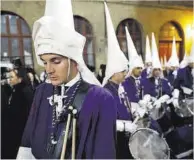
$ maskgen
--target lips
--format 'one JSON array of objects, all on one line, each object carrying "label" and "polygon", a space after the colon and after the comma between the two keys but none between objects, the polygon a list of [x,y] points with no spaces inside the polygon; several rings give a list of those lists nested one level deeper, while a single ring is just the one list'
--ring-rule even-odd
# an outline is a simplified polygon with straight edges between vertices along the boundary
[{"label": "lips", "polygon": [[49,79],[54,81],[57,80],[57,77],[50,77]]}]

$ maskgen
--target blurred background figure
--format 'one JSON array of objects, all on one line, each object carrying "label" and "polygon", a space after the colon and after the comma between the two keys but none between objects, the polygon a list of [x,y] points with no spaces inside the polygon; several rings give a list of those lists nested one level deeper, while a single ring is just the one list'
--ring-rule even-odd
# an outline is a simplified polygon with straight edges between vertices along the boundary
[{"label": "blurred background figure", "polygon": [[19,68],[24,67],[22,62],[20,58],[18,57],[12,60],[12,64],[14,65],[14,68]]},{"label": "blurred background figure", "polygon": [[19,69],[14,69],[9,72],[9,83],[11,87],[11,93],[9,96],[8,101],[4,104],[6,109],[6,115],[3,120],[5,125],[7,126],[1,129],[3,129],[2,134],[3,138],[2,139],[2,144],[6,144],[5,145],[1,145],[5,148],[3,150],[4,152],[1,158],[11,159],[15,159],[17,154],[21,139],[25,125],[31,105],[33,98],[33,90],[29,87],[30,81],[28,77],[27,72],[25,68],[17,68]]},{"label": "blurred background figure", "polygon": [[32,88],[33,92],[40,83],[41,82],[39,78],[33,68],[29,67],[27,67],[27,74],[30,81],[30,87]]},{"label": "blurred background figure", "polygon": [[40,79],[41,83],[45,82],[47,78],[47,76],[46,71],[44,71],[40,73]]},{"label": "blurred background figure", "polygon": [[97,78],[100,82],[101,84],[105,76],[106,66],[105,64],[101,64],[100,67],[97,77]]},{"label": "blurred background figure", "polygon": [[96,76],[95,71],[95,67],[93,66],[87,65],[88,69]]}]

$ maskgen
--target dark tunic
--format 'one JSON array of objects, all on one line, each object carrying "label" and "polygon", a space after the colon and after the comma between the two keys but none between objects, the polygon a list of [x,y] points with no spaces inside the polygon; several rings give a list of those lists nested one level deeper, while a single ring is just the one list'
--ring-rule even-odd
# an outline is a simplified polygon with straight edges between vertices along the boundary
[{"label": "dark tunic", "polygon": [[13,87],[11,95],[9,99],[6,119],[8,127],[7,132],[8,130],[7,135],[9,138],[6,139],[6,142],[8,147],[7,149],[8,153],[8,157],[5,158],[13,159],[11,158],[15,159],[17,155],[18,150],[21,142],[22,136],[25,126],[28,116],[32,102],[33,98],[33,91],[23,82],[21,82]]}]

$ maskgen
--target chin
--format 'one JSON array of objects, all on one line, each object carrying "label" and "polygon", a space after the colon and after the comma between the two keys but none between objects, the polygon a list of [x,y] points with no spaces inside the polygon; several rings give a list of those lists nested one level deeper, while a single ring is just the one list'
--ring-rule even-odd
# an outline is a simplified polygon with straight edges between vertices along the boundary
[{"label": "chin", "polygon": [[60,81],[51,81],[52,85],[57,86],[61,85],[63,83]]}]

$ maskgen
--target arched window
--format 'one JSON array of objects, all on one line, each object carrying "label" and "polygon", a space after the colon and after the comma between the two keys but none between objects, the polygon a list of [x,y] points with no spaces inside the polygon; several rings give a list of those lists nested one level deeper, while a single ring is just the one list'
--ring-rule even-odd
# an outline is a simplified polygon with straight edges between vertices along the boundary
[{"label": "arched window", "polygon": [[173,36],[175,36],[176,43],[176,47],[178,58],[179,56],[179,61],[181,61],[183,57],[184,53],[183,55],[183,32],[180,26],[176,23],[171,21],[166,23],[161,27],[159,37],[159,51],[160,59],[163,59],[164,61],[164,56],[166,56],[167,60],[170,58],[172,51],[172,46]]},{"label": "arched window", "polygon": [[79,16],[74,16],[75,30],[81,34],[86,37],[86,41],[83,53],[84,60],[86,64],[90,66],[95,67],[95,62],[94,45],[94,39],[92,27],[90,23],[85,19]]},{"label": "arched window", "polygon": [[141,27],[140,25],[136,20],[132,19],[126,19],[122,21],[121,21],[117,28],[117,32],[116,30],[117,36],[121,50],[125,53],[126,57],[128,57],[127,42],[126,37],[125,26],[127,26],[129,32],[132,38],[134,44],[139,55],[143,56],[142,53],[142,38]]},{"label": "arched window", "polygon": [[15,14],[7,12],[1,12],[1,60],[4,61],[11,61],[15,58],[17,58],[19,57],[22,61],[24,65],[28,65],[32,67],[33,67],[32,47],[32,43],[30,27],[29,29],[28,25],[22,18]]}]

